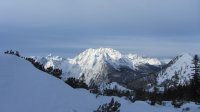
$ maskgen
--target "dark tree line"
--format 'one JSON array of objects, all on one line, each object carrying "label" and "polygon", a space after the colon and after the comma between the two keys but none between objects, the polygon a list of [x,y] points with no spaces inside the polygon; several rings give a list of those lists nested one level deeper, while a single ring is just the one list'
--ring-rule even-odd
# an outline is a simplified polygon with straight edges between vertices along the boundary
[{"label": "dark tree line", "polygon": [[195,55],[193,59],[193,63],[194,67],[192,67],[192,68],[194,72],[192,75],[193,75],[193,77],[191,81],[190,88],[193,93],[191,94],[193,101],[200,103],[200,61],[198,55]]},{"label": "dark tree line", "polygon": [[85,83],[85,79],[84,77],[86,76],[82,75],[79,79],[73,78],[67,78],[69,79],[65,80],[65,84],[66,83],[72,87],[75,88],[82,88],[86,89],[90,91],[90,93],[96,94],[98,97],[99,95],[106,96],[112,96],[125,97],[129,100],[133,102],[135,101],[134,99],[134,95],[135,95],[133,91],[127,90],[120,90],[116,88],[111,89],[107,89],[107,88],[103,90],[100,90],[99,86],[97,85],[93,79],[92,79],[88,85]]},{"label": "dark tree line", "polygon": [[19,52],[19,51],[8,50],[3,53],[7,54],[16,55],[16,56],[21,57],[20,53]]},{"label": "dark tree line", "polygon": [[116,86],[113,88],[102,88],[101,90],[100,86],[97,85],[93,79],[91,79],[89,84],[88,88],[91,93],[97,94],[98,97],[98,95],[107,96],[113,96],[124,97],[128,100],[132,102],[136,101],[135,100],[135,92],[131,90],[121,90],[116,87]]},{"label": "dark tree line", "polygon": [[118,102],[113,100],[115,99],[113,97],[110,102],[99,106],[97,110],[93,111],[96,112],[120,112],[120,108],[121,104]]},{"label": "dark tree line", "polygon": [[84,80],[82,80],[74,78],[69,78],[64,82],[66,83],[72,87],[75,88],[81,88],[88,89],[88,85],[86,84]]},{"label": "dark tree line", "polygon": [[44,65],[35,60],[35,59],[28,57],[29,58],[24,58],[27,60],[32,63],[35,67],[42,71],[46,72],[53,75],[54,76],[60,79],[61,79],[62,72],[63,71],[57,68],[54,68],[51,66],[45,69]]}]

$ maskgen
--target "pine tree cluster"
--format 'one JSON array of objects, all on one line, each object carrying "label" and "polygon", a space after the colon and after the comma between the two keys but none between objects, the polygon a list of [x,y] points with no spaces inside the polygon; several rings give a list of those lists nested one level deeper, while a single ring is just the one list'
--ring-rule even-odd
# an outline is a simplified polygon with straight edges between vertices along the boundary
[{"label": "pine tree cluster", "polygon": [[15,51],[15,52],[12,50],[8,50],[4,52],[4,54],[8,54],[15,55],[19,57],[21,57],[19,51]]},{"label": "pine tree cluster", "polygon": [[93,111],[96,112],[120,112],[120,108],[121,104],[118,102],[113,100],[115,99],[113,97],[110,102],[111,103],[107,103],[99,106],[97,110]]},{"label": "pine tree cluster", "polygon": [[88,85],[83,81],[85,80],[82,80],[74,78],[69,78],[64,82],[66,83],[72,87],[75,88],[81,88],[88,89]]}]

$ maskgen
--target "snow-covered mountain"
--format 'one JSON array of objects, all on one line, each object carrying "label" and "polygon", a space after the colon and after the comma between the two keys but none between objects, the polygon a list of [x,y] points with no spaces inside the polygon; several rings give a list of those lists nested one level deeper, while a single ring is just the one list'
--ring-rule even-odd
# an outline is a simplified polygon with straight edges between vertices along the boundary
[{"label": "snow-covered mountain", "polygon": [[192,63],[192,59],[193,59],[192,55],[185,53],[185,54],[175,57],[173,60],[168,63],[158,75],[157,79],[158,85],[166,85],[168,87],[181,84],[182,85],[189,83],[189,80],[193,77],[191,76],[192,70],[191,66],[192,67],[193,66]]},{"label": "snow-covered mountain", "polygon": [[101,48],[97,49],[88,49],[81,53],[77,56],[71,59],[62,58],[58,56],[54,56],[50,55],[46,57],[31,57],[45,66],[45,68],[52,66],[52,67],[62,69],[63,73],[62,76],[63,80],[64,80],[69,77],[74,77],[78,78],[84,74],[87,85],[93,78],[97,83],[107,82],[105,83],[114,82],[118,82],[119,84],[126,85],[127,81],[127,79],[129,83],[139,77],[141,77],[140,74],[147,74],[148,72],[152,72],[152,67],[155,71],[156,68],[157,70],[161,63],[158,59],[152,58],[147,58],[134,54],[124,55],[120,53],[120,52],[110,48]]},{"label": "snow-covered mountain", "polygon": [[[192,56],[186,53],[182,55],[175,57],[172,61],[167,60],[168,64],[163,64],[163,60],[159,60],[155,58],[151,58],[139,56],[135,54],[131,54],[125,55],[121,54],[120,52],[110,48],[101,48],[97,49],[88,49],[77,56],[71,59],[62,58],[58,56],[54,56],[50,55],[46,57],[39,58],[34,56],[34,58],[45,66],[45,68],[51,67],[62,69],[63,73],[62,76],[63,80],[69,77],[74,77],[78,78],[84,74],[87,85],[92,79],[100,85],[103,83],[107,83],[116,82],[121,85],[127,88],[131,88],[131,89],[139,87],[143,87],[149,83],[155,83],[156,79],[158,85],[164,85],[168,87],[181,84],[187,84],[191,78],[192,69],[191,71],[192,63]],[[158,73],[157,77],[153,75],[149,75],[149,73]],[[133,86],[137,84],[137,87]]]},{"label": "snow-covered mountain", "polygon": [[[102,104],[110,102],[112,97],[102,96],[96,97],[96,95],[90,93],[86,90],[80,89],[74,89],[69,86],[62,81],[43,72],[35,68],[28,62],[15,56],[5,55],[0,55],[0,100],[0,112],[92,112],[98,108]],[[148,112],[180,112],[184,108],[190,107],[192,112],[199,112],[198,106],[193,103],[189,103],[185,104],[179,109],[174,108],[168,101],[167,106],[163,106],[155,105],[157,106],[152,106],[143,101],[136,101],[134,104],[129,101],[123,99],[125,98],[114,97],[114,99],[118,101],[121,105],[120,108],[121,112],[131,112],[135,111],[144,112],[148,109]]]},{"label": "snow-covered mountain", "polygon": [[[131,69],[133,68],[131,63],[128,59],[124,58],[124,56],[119,52],[115,50],[108,48],[102,48],[98,49],[89,49],[83,52],[74,58],[72,59],[70,59],[70,63],[78,65],[81,69],[81,74],[85,74],[87,84],[92,79],[101,78],[99,77],[104,78],[101,80],[107,80],[106,75],[107,74],[109,73],[109,69],[114,69],[118,70],[122,67],[127,67]],[[105,75],[102,77],[100,76]]]}]

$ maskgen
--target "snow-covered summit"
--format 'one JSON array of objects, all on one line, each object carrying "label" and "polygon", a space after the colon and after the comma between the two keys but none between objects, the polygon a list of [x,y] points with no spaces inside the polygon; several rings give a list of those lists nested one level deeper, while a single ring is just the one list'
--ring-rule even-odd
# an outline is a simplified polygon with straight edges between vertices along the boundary
[{"label": "snow-covered summit", "polygon": [[184,54],[183,54],[174,58],[172,61],[170,61],[166,68],[159,73],[158,76],[157,80],[159,85],[162,84],[167,84],[169,86],[181,84],[184,85],[182,84],[187,84],[192,77],[191,75],[192,71],[192,68],[190,67],[194,66],[192,64],[192,59],[193,59],[192,55],[191,55],[187,53],[186,53]]},{"label": "snow-covered summit", "polygon": [[89,83],[91,79],[96,79],[102,77],[102,75],[106,75],[103,77],[105,78],[100,80],[106,80],[105,76],[106,77],[107,77],[106,74],[108,74],[110,68],[118,69],[122,67],[127,67],[131,69],[133,68],[132,65],[132,63],[119,52],[113,49],[109,48],[100,48],[98,49],[88,49],[85,51],[79,54],[79,55],[72,59],[69,59],[69,63],[74,64],[79,66],[81,71],[80,70],[80,75],[84,74],[86,78],[86,82]]},{"label": "snow-covered summit", "polygon": [[97,65],[99,65],[105,63],[109,64],[114,67],[117,68],[119,68],[121,66],[127,66],[131,68],[132,68],[131,62],[123,56],[120,52],[115,50],[111,48],[101,48],[97,49],[88,49],[85,51],[79,54],[79,55],[72,59],[73,61],[83,67],[85,66],[85,67],[89,68],[93,68]]}]

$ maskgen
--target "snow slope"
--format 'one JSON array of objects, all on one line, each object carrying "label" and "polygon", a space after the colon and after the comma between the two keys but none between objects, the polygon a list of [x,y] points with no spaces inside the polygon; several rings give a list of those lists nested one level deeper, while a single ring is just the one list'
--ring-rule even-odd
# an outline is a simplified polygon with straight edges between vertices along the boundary
[{"label": "snow slope", "polygon": [[[82,89],[74,89],[65,84],[64,82],[45,73],[40,71],[35,68],[28,62],[24,60],[14,56],[6,55],[0,55],[0,100],[0,112],[91,112],[96,109],[97,109],[99,105],[103,104],[110,101],[112,97],[105,97],[101,96],[97,98],[95,95],[91,94],[87,91]],[[182,112],[182,109],[174,109],[171,105],[163,106],[151,106],[145,102],[139,101],[132,103],[121,98],[115,98],[115,99],[121,103],[121,112],[146,112],[148,109],[148,112]],[[198,106],[192,103],[190,103],[183,106],[184,107],[191,107],[191,112],[199,112]]]},{"label": "snow slope", "polygon": [[94,95],[91,94],[87,91],[82,89],[78,90],[73,89],[66,84],[64,82],[36,69],[28,62],[22,59],[18,58],[14,56],[5,55],[7,56],[0,56],[0,93],[0,112],[57,112],[73,112],[76,110],[80,112],[88,112],[93,110],[97,108],[99,104],[105,103],[111,99],[109,98],[104,98],[97,100]]},{"label": "snow slope", "polygon": [[189,80],[193,77],[191,76],[192,70],[192,68],[190,68],[194,65],[192,65],[192,61],[193,57],[189,54],[185,53],[187,54],[185,54],[178,56],[171,61],[168,65],[167,68],[162,71],[158,74],[158,78],[157,79],[158,85],[165,83],[169,83],[166,85],[171,86],[175,84],[178,85],[180,84],[183,85],[189,83]]}]

